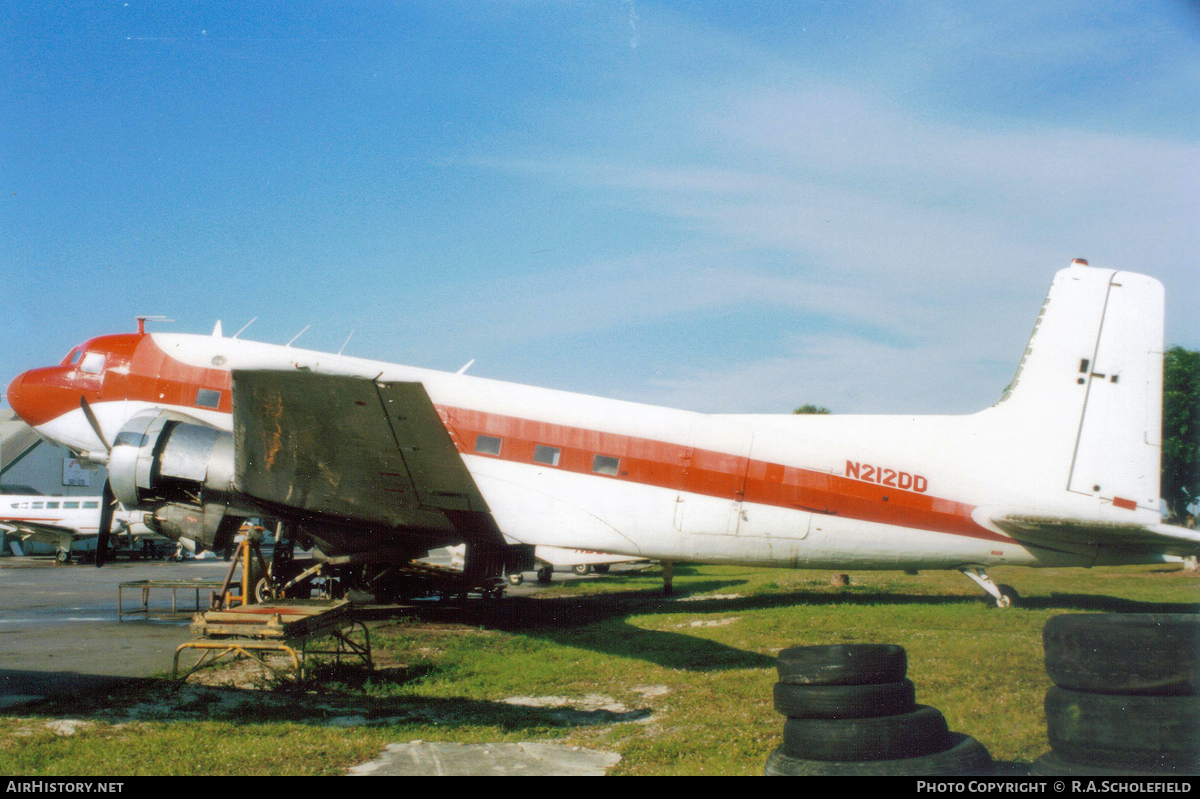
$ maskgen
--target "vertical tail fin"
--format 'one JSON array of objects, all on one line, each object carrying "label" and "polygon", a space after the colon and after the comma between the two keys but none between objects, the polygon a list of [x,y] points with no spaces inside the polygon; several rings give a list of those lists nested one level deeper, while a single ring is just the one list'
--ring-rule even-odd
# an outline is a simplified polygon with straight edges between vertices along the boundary
[{"label": "vertical tail fin", "polygon": [[1056,274],[1013,383],[994,410],[998,418],[1038,461],[1030,467],[1047,489],[1099,497],[1107,509],[1157,509],[1159,504],[1164,289],[1157,280],[1140,274],[1093,268],[1080,261]]}]

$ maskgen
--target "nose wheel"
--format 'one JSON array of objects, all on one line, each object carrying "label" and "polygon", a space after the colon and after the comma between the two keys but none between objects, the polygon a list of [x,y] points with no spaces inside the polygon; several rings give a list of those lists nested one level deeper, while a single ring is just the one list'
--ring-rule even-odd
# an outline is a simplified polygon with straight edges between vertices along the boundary
[{"label": "nose wheel", "polygon": [[994,583],[988,575],[983,567],[964,567],[959,571],[975,582],[993,598],[998,608],[1009,608],[1017,605],[1020,599],[1019,595],[1015,589],[1008,585]]}]

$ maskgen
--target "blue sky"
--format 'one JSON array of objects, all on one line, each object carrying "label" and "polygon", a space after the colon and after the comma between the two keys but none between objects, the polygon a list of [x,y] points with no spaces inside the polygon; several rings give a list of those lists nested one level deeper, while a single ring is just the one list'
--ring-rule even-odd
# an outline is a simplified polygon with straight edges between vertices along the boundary
[{"label": "blue sky", "polygon": [[353,330],[347,354],[452,370],[475,358],[472,374],[705,411],[783,412],[809,401],[843,412],[969,413],[993,402],[1010,379],[1053,273],[1074,258],[1154,275],[1168,287],[1167,342],[1200,349],[1200,9],[1195,2],[966,3],[436,2],[16,2],[0,7],[0,274],[4,295],[0,380],[53,361],[91,335],[132,330],[137,314],[168,315],[163,331],[208,332],[219,318],[228,333],[259,317],[244,336],[283,344],[310,323],[297,345],[337,351]]}]

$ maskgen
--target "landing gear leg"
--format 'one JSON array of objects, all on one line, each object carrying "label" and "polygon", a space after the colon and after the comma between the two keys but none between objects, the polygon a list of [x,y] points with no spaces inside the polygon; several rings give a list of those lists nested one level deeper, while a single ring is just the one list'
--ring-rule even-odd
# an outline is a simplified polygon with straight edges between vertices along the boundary
[{"label": "landing gear leg", "polygon": [[994,583],[988,575],[983,567],[963,567],[960,572],[975,582],[994,598],[997,607],[1004,608],[1015,606],[1019,600],[1019,596],[1015,589],[1007,585]]}]

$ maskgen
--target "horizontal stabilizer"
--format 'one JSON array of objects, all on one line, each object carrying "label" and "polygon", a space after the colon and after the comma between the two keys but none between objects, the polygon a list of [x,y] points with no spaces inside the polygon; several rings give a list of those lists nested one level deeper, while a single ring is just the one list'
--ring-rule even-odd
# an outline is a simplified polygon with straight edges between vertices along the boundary
[{"label": "horizontal stabilizer", "polygon": [[1094,520],[1015,514],[1008,514],[990,519],[996,526],[1020,542],[1063,551],[1077,552],[1084,548],[1114,548],[1157,551],[1180,556],[1196,555],[1200,550],[1200,531],[1178,526],[1163,524],[1143,524],[1127,522],[1106,522]]}]

